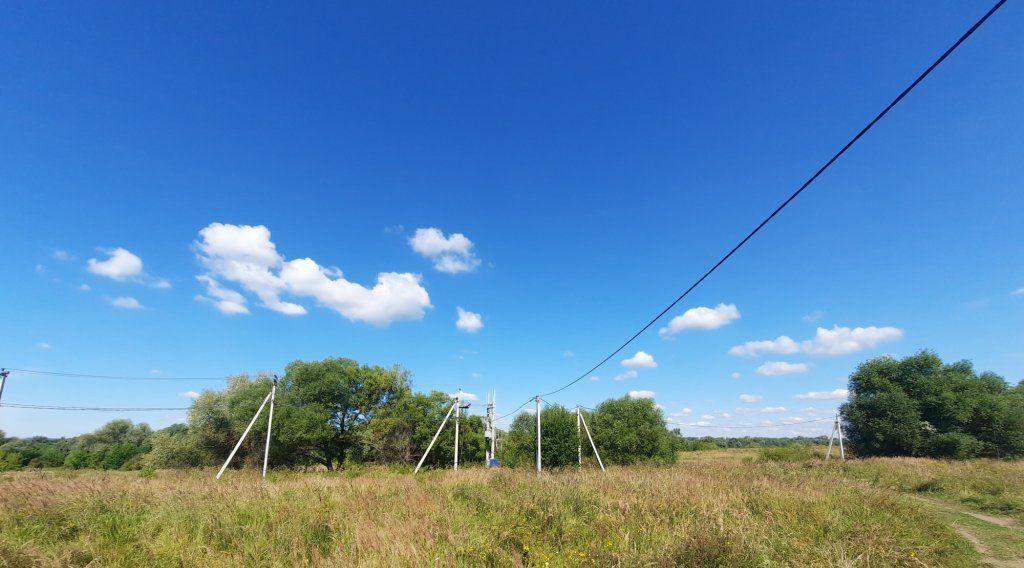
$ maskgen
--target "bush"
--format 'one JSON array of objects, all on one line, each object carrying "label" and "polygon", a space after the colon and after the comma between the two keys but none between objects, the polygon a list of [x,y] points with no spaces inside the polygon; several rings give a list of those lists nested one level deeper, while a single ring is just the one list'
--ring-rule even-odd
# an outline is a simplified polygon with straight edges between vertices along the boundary
[{"label": "bush", "polygon": [[930,457],[956,459],[961,460],[975,458],[980,454],[984,444],[969,434],[957,432],[948,432],[932,435],[924,444],[924,454]]}]

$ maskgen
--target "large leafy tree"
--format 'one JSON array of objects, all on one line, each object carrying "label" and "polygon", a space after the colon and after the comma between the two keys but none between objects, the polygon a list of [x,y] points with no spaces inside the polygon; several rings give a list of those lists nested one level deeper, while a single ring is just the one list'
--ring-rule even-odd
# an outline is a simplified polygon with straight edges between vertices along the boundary
[{"label": "large leafy tree", "polygon": [[[566,466],[577,463],[577,445],[576,414],[559,405],[552,405],[543,408],[541,412],[541,433],[542,467],[550,469]],[[531,466],[535,464],[536,448],[536,415],[522,412],[514,420],[502,442],[500,458],[504,464],[514,467],[521,466]]]},{"label": "large leafy tree", "polygon": [[588,419],[594,440],[605,463],[628,464],[643,462],[669,463],[675,460],[675,445],[671,432],[667,429],[661,409],[657,407],[654,401],[646,398],[634,399],[627,396],[615,399],[609,399],[601,403]]},{"label": "large leafy tree", "polygon": [[315,362],[295,361],[287,366],[285,376],[281,379],[278,393],[281,409],[279,426],[275,426],[275,435],[282,450],[287,450],[293,458],[304,457],[331,469],[344,464],[347,459],[360,460],[364,449],[368,425],[392,403],[410,396],[409,372],[402,368],[360,365],[354,360],[343,358],[329,358]]},{"label": "large leafy tree", "polygon": [[845,432],[855,450],[862,455],[923,455],[939,457],[970,458],[978,455],[998,457],[1024,455],[1024,406],[1021,395],[1021,386],[1011,389],[1004,379],[993,373],[977,374],[968,360],[945,365],[934,352],[922,351],[900,360],[889,357],[875,358],[860,365],[850,379],[851,399],[842,409]]}]

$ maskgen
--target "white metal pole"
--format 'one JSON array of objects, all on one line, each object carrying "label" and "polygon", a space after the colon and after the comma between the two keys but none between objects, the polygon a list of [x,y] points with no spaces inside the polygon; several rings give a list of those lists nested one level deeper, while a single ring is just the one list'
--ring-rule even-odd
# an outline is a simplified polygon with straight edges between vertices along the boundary
[{"label": "white metal pole", "polygon": [[491,457],[492,459],[496,458],[496,447],[497,427],[494,420],[494,416],[496,412],[496,389],[492,391],[491,406],[491,430],[492,434],[491,443]]},{"label": "white metal pole", "polygon": [[434,436],[417,465],[414,471],[414,474],[418,472],[437,439],[447,421],[457,405],[457,403],[451,406],[448,412],[443,420]]},{"label": "white metal pole", "polygon": [[843,435],[841,425],[841,421],[840,417],[837,412],[836,422],[836,426],[839,443],[841,460],[845,463],[845,455],[843,443]]},{"label": "white metal pole", "polygon": [[265,451],[262,476],[265,480],[268,465],[269,453],[274,405],[276,394],[277,378],[275,375],[271,392],[267,431],[265,447]]},{"label": "white metal pole", "polygon": [[831,453],[836,432],[836,422],[833,423],[833,428],[830,434],[828,449],[825,458],[825,462],[829,461]]},{"label": "white metal pole", "polygon": [[602,472],[604,472],[605,468],[601,459],[586,422],[580,413],[580,418],[593,450],[597,459]]},{"label": "white metal pole", "polygon": [[578,405],[576,409],[577,425],[578,451],[578,464],[581,469],[582,466],[582,441],[581,422],[582,418],[581,411]]},{"label": "white metal pole", "polygon": [[536,453],[536,469],[539,475],[540,474],[542,465],[541,440],[541,399],[538,394],[535,398],[536,426],[537,430],[536,439],[537,452]]},{"label": "white metal pole", "polygon": [[247,435],[271,397],[273,390],[266,397],[261,405],[244,431],[238,442],[231,452],[229,456],[216,476],[216,480],[220,478],[240,447],[244,441]]},{"label": "white metal pole", "polygon": [[461,407],[461,391],[460,389],[456,395],[455,407],[456,405],[455,414],[455,426],[454,449],[454,469],[457,470],[459,463],[459,431]]}]

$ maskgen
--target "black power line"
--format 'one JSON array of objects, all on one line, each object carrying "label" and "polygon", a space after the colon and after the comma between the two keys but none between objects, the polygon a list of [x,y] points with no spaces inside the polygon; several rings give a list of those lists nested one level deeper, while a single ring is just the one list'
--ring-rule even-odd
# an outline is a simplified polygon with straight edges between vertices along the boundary
[{"label": "black power line", "polygon": [[680,295],[638,331],[598,363],[574,380],[559,388],[540,396],[546,397],[564,390],[588,376],[620,352],[665,315],[730,258],[797,197],[884,117],[893,108],[899,103],[939,65],[979,28],[982,24],[1004,4],[1007,0],[1000,0],[990,9],[946,50],[880,112],[795,191],[729,251]]}]

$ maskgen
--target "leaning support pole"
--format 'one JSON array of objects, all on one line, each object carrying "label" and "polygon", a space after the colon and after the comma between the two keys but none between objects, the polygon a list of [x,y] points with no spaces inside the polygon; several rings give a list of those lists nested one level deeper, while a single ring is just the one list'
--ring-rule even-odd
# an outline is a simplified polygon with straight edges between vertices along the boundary
[{"label": "leaning support pole", "polygon": [[229,456],[216,476],[216,480],[220,478],[244,441],[246,437],[264,408],[270,399],[273,393],[273,389],[266,397],[261,405],[244,431],[238,442],[231,452]]},{"label": "leaning support pole", "polygon": [[270,404],[268,418],[267,432],[265,446],[265,452],[263,465],[262,476],[265,480],[267,471],[270,445],[272,424],[278,377],[275,375],[273,379],[273,383],[270,398]]},{"label": "leaning support pole", "polygon": [[541,399],[539,395],[535,396],[536,412],[536,426],[537,430],[536,437],[536,470],[539,475],[541,472],[542,464],[541,441]]},{"label": "leaning support pole", "polygon": [[458,406],[458,401],[452,405],[445,417],[442,421],[437,431],[417,465],[414,471],[414,475],[418,472],[437,439],[447,421],[457,406]]},{"label": "leaning support pole", "polygon": [[581,413],[580,412],[579,416],[587,435],[600,467],[603,473],[605,472],[605,468],[601,459],[586,422]]},{"label": "leaning support pole", "polygon": [[841,460],[845,463],[845,455],[843,443],[843,436],[840,417],[837,412],[836,421],[836,428],[838,437],[840,452]]}]

